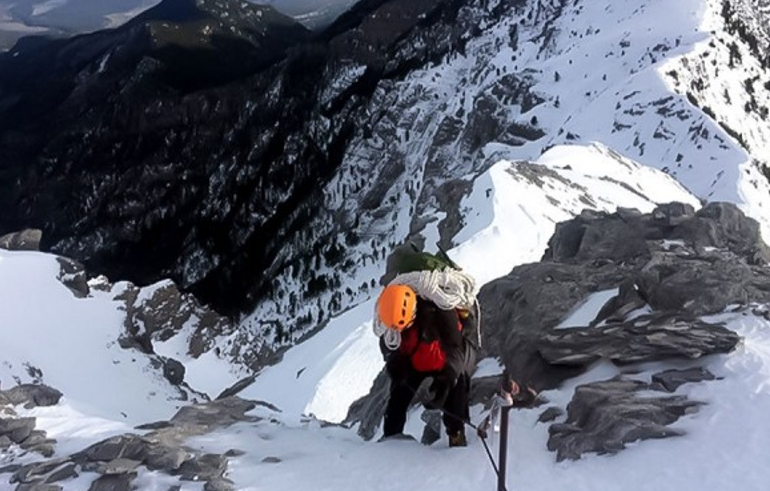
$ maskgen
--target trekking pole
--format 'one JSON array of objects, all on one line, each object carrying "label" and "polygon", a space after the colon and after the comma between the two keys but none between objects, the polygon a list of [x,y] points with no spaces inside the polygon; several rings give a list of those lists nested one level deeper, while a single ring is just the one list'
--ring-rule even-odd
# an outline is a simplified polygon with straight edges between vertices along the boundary
[{"label": "trekking pole", "polygon": [[506,491],[506,477],[508,437],[509,421],[509,413],[512,408],[513,400],[508,398],[508,404],[501,406],[501,418],[500,425],[501,427],[498,464],[499,468],[498,477],[498,491]]}]

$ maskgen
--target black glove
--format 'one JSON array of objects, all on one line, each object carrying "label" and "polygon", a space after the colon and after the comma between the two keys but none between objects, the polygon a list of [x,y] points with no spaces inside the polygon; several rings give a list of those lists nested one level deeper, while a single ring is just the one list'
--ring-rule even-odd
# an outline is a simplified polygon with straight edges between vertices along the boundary
[{"label": "black glove", "polygon": [[451,389],[455,386],[456,381],[446,375],[435,376],[429,388],[431,396],[430,400],[425,403],[426,408],[433,409],[441,409],[444,405]]}]

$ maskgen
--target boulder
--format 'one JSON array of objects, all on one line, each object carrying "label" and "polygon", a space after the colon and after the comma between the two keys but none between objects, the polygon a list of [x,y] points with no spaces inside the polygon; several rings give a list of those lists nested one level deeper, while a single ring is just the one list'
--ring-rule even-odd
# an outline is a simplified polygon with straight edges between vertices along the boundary
[{"label": "boulder", "polygon": [[210,481],[222,478],[227,467],[227,457],[217,454],[205,454],[193,458],[183,463],[178,470],[181,479],[191,481]]},{"label": "boulder", "polygon": [[133,434],[125,434],[115,436],[94,444],[77,453],[72,456],[73,460],[79,463],[89,462],[109,462],[121,458],[129,459],[141,462],[145,459],[147,452],[148,440],[141,436]]},{"label": "boulder", "polygon": [[715,380],[716,376],[706,369],[702,367],[695,367],[686,369],[672,369],[657,373],[652,376],[652,381],[659,384],[669,392],[674,392],[682,385],[688,383],[694,383],[704,381]]},{"label": "boulder", "polygon": [[171,384],[177,386],[184,382],[185,368],[183,364],[172,358],[163,358],[163,375]]},{"label": "boulder", "polygon": [[39,229],[27,229],[22,231],[6,234],[0,237],[0,248],[15,251],[39,251],[42,237],[42,231]]},{"label": "boulder", "polygon": [[16,418],[10,419],[4,418],[0,418],[0,436],[6,436],[11,442],[19,444],[21,443],[29,437],[34,429],[36,422],[36,418]]},{"label": "boulder", "polygon": [[128,474],[115,474],[103,475],[93,481],[88,490],[89,491],[132,491],[133,487],[131,483],[136,476],[136,473],[130,473]]},{"label": "boulder", "polygon": [[52,406],[57,404],[62,396],[61,392],[48,386],[41,384],[21,384],[7,390],[0,390],[0,405],[8,404],[13,405],[18,405],[22,404],[28,409],[33,407],[42,406]]}]

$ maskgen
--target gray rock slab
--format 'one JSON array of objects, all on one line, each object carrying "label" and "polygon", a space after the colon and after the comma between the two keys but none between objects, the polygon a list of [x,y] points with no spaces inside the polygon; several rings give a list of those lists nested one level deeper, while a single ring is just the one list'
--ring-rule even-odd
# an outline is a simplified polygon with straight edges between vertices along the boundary
[{"label": "gray rock slab", "polygon": [[104,475],[121,474],[133,473],[140,464],[141,466],[141,461],[134,460],[126,458],[118,458],[108,462],[100,464],[97,468],[97,472]]},{"label": "gray rock slab", "polygon": [[22,443],[22,448],[28,448],[38,444],[45,443],[55,443],[56,440],[48,439],[45,431],[37,430],[33,430],[29,435]]},{"label": "gray rock slab", "polygon": [[22,483],[18,485],[15,489],[15,491],[62,491],[62,486],[55,484],[46,483],[40,482],[36,482],[32,483]]},{"label": "gray rock slab", "polygon": [[41,443],[36,444],[24,449],[34,452],[38,453],[47,458],[52,457],[55,453],[55,445],[52,440]]},{"label": "gray rock slab", "polygon": [[10,482],[28,483],[41,480],[54,471],[63,466],[65,466],[71,463],[68,458],[60,458],[47,461],[31,463],[18,468],[10,478]]},{"label": "gray rock slab", "polygon": [[695,367],[687,369],[672,369],[657,373],[652,376],[652,381],[661,384],[667,391],[672,392],[676,391],[678,387],[687,383],[715,380],[716,376],[708,370],[702,367]]},{"label": "gray rock slab", "polygon": [[228,479],[224,478],[216,478],[205,482],[203,489],[205,491],[232,491],[235,489],[234,482]]},{"label": "gray rock slab", "polygon": [[0,418],[0,435],[5,436],[15,443],[21,443],[31,435],[36,423],[36,418],[25,417],[23,418]]},{"label": "gray rock slab", "polygon": [[155,470],[163,470],[167,472],[172,472],[178,470],[183,463],[193,457],[193,453],[182,447],[174,446],[155,445],[148,449],[144,462],[148,469]]},{"label": "gray rock slab", "polygon": [[45,481],[47,483],[53,483],[69,479],[78,477],[79,475],[77,472],[75,464],[70,463],[53,472],[49,474]]},{"label": "gray rock slab", "polygon": [[72,456],[80,461],[84,458],[90,461],[108,462],[120,458],[125,458],[138,461],[143,461],[147,451],[147,441],[143,438],[137,435],[131,434],[125,434],[112,437],[92,445],[84,450]]},{"label": "gray rock slab", "polygon": [[4,435],[0,435],[0,450],[8,449],[10,446],[14,444],[14,443],[8,436]]},{"label": "gray rock slab", "polygon": [[544,334],[538,342],[538,353],[552,365],[572,365],[585,366],[599,359],[607,359],[619,364],[625,364],[681,358],[692,359],[715,353],[727,353],[733,350],[742,339],[736,333],[718,324],[712,324],[687,316],[662,313],[642,316],[626,322],[593,328],[553,329]]},{"label": "gray rock slab", "polygon": [[22,466],[21,464],[11,464],[4,466],[0,467],[0,474],[10,473],[14,473],[19,470]]},{"label": "gray rock slab", "polygon": [[198,431],[207,432],[217,428],[223,428],[241,421],[255,421],[254,417],[244,414],[257,406],[257,402],[234,397],[229,397],[205,403],[186,406],[182,407],[170,420],[176,427],[186,427],[192,432]]},{"label": "gray rock slab", "polygon": [[555,406],[547,407],[538,417],[538,422],[544,423],[551,422],[564,415],[565,413],[563,409]]},{"label": "gray rock slab", "polygon": [[88,491],[132,491],[132,482],[136,475],[137,474],[113,474],[111,475],[103,475],[96,479],[90,486]]},{"label": "gray rock slab", "polygon": [[684,433],[668,426],[684,415],[696,411],[702,403],[688,400],[685,396],[652,397],[639,394],[643,391],[649,391],[651,387],[647,382],[618,378],[579,386],[568,406],[566,422],[552,424],[549,429],[548,449],[556,452],[558,461],[569,459],[579,459],[581,455],[591,452],[602,454],[615,453],[623,449],[628,443],[640,440],[677,436]]},{"label": "gray rock slab", "polygon": [[180,467],[178,471],[181,479],[191,481],[209,481],[217,478],[221,478],[226,470],[227,466],[227,459],[223,455],[215,454],[204,454],[184,462]]},{"label": "gray rock slab", "polygon": [[136,426],[135,429],[140,430],[157,430],[166,428],[173,427],[172,423],[168,421],[160,421],[151,423],[143,424]]},{"label": "gray rock slab", "polygon": [[27,407],[44,406],[52,406],[57,404],[63,395],[60,391],[42,384],[21,384],[7,390],[0,390],[0,403],[5,404],[18,405],[23,404]]}]

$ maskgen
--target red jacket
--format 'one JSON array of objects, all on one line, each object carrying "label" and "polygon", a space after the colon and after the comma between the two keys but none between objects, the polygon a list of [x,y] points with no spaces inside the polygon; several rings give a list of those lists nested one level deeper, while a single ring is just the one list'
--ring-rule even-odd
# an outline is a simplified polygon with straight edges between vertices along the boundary
[{"label": "red jacket", "polygon": [[444,373],[451,379],[455,379],[460,373],[473,371],[469,365],[471,351],[475,349],[464,334],[461,321],[456,310],[442,310],[433,303],[422,298],[418,298],[415,322],[401,333],[401,343],[397,351],[389,351],[381,340],[380,346],[386,361],[388,371],[394,379],[406,375],[407,369],[427,373]]}]

